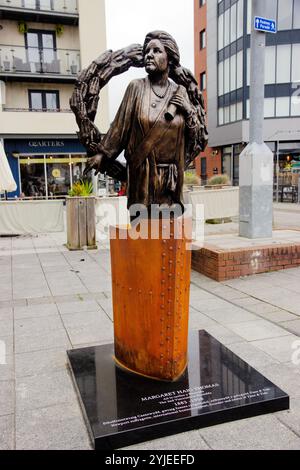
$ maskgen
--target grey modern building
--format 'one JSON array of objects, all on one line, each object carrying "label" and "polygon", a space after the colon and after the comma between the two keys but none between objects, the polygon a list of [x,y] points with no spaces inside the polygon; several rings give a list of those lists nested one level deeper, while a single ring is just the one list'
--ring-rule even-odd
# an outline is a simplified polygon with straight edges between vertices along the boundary
[{"label": "grey modern building", "polygon": [[[235,184],[238,184],[239,165],[239,154],[249,139],[250,34],[251,28],[251,0],[208,0],[207,5],[207,109],[210,147],[221,149],[222,159],[222,171],[228,173]],[[277,20],[278,31],[276,34],[266,33],[265,103],[264,139],[274,153],[275,175],[279,174],[286,182],[300,163],[300,0],[264,0],[265,8],[265,17]]]}]

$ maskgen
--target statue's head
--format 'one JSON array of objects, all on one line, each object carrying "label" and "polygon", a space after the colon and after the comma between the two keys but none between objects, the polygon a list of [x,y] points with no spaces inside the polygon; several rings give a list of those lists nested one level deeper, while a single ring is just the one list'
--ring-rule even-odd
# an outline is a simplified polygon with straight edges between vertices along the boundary
[{"label": "statue's head", "polygon": [[150,65],[147,70],[147,54],[150,48],[157,47],[161,49],[161,66],[164,67],[164,61],[166,61],[168,67],[173,68],[177,67],[180,62],[180,55],[179,51],[178,46],[174,38],[169,34],[163,31],[155,31],[148,33],[145,39],[143,47],[143,52],[146,69],[150,74],[151,70]]}]

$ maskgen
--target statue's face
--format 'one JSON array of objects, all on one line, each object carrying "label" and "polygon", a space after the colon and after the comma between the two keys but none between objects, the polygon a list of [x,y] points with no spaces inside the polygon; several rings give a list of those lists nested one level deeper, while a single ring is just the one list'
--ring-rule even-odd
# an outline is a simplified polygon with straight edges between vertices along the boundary
[{"label": "statue's face", "polygon": [[168,60],[168,56],[164,46],[158,39],[155,39],[150,41],[145,50],[145,59],[144,57],[146,73],[150,74],[157,73],[162,73],[168,70],[169,61]]}]

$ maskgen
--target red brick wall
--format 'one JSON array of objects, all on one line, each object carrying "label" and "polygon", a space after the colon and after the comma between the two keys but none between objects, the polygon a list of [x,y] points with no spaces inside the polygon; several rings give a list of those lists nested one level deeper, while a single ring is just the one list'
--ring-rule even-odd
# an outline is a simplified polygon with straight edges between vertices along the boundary
[{"label": "red brick wall", "polygon": [[[199,0],[194,0],[194,40],[195,62],[195,75],[198,82],[200,85],[200,74],[206,71],[206,83],[208,83],[207,62],[207,48],[200,50],[200,33],[204,28],[206,31],[207,21],[207,9],[206,4],[199,8]],[[203,153],[196,159],[196,171],[199,176],[201,176],[201,168],[200,157],[206,157],[207,169],[207,177],[209,178],[214,175],[213,169],[218,167],[218,173],[221,174],[221,152],[219,151],[217,155],[213,156],[212,154],[216,149],[207,147]],[[205,109],[207,109],[207,93],[204,89],[203,94],[205,105]],[[206,44],[209,40],[207,33],[206,35]]]},{"label": "red brick wall", "polygon": [[222,281],[248,275],[280,270],[300,266],[300,245],[294,245],[278,246],[270,245],[270,246],[228,251],[219,251],[209,248],[204,248],[192,251],[192,269],[201,273],[217,281]]}]

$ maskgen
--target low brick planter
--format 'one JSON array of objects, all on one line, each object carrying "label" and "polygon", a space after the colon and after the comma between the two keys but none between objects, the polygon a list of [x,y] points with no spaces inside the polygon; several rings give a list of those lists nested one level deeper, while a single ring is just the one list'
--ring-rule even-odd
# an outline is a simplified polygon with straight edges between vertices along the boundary
[{"label": "low brick planter", "polygon": [[217,281],[223,281],[244,276],[296,267],[300,265],[300,244],[292,245],[268,245],[261,247],[232,249],[228,250],[221,250],[212,246],[208,246],[192,251],[192,269],[201,273]]}]

